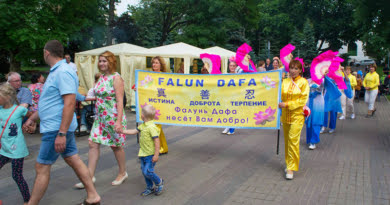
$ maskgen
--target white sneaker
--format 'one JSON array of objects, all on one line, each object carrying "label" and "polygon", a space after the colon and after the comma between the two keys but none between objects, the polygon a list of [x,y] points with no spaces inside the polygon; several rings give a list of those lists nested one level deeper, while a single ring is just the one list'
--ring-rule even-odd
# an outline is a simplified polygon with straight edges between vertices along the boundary
[{"label": "white sneaker", "polygon": [[320,135],[321,134],[325,132],[325,127],[322,127],[320,131]]},{"label": "white sneaker", "polygon": [[345,120],[345,116],[343,115],[338,119],[341,120]]},{"label": "white sneaker", "polygon": [[316,145],[314,144],[310,144],[309,147],[310,150],[314,150],[316,147]]},{"label": "white sneaker", "polygon": [[235,134],[233,133],[235,132],[230,132],[230,131],[226,134],[231,135]]},{"label": "white sneaker", "polygon": [[331,134],[335,132],[335,129],[330,129],[329,132]]},{"label": "white sneaker", "polygon": [[355,119],[355,114],[352,114],[351,117],[351,119]]},{"label": "white sneaker", "polygon": [[292,180],[293,178],[293,174],[286,174],[286,179],[288,180]]},{"label": "white sneaker", "polygon": [[81,125],[80,130],[80,132],[86,132],[87,130],[87,126],[85,125]]},{"label": "white sneaker", "polygon": [[229,128],[225,128],[222,133],[223,134],[227,134],[229,130]]},{"label": "white sneaker", "polygon": [[[80,183],[75,184],[74,187],[78,189],[84,189],[85,188],[83,183],[80,182]],[[96,182],[96,178],[94,176],[92,179],[93,184],[94,183]]]}]

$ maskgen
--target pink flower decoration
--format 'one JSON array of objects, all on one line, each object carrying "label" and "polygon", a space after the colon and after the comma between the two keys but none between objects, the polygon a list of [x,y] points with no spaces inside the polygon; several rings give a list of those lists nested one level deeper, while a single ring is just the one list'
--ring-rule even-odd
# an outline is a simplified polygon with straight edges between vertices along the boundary
[{"label": "pink flower decoration", "polygon": [[[237,50],[235,58],[238,65],[238,66],[242,68],[244,72],[256,72],[255,67],[255,66],[252,60],[249,60],[249,62],[246,60],[245,59],[246,55],[251,51],[252,51],[252,49],[248,44],[244,43],[244,44],[240,46]],[[250,69],[249,64],[250,64],[253,69]]]},{"label": "pink flower decoration", "polygon": [[264,78],[259,81],[261,82],[263,86],[265,86],[266,89],[275,88],[276,86],[276,82],[271,80],[272,79],[267,76],[264,77]]},{"label": "pink flower decoration", "polygon": [[153,78],[149,75],[148,74],[145,78],[145,82],[148,83],[153,81]]},{"label": "pink flower decoration", "polygon": [[277,109],[273,109],[270,107],[263,112],[264,111],[259,111],[259,113],[254,113],[255,117],[253,119],[257,120],[255,124],[258,125],[260,124],[263,125],[267,122],[270,122],[276,119],[275,118],[273,115],[275,114],[276,110]]},{"label": "pink flower decoration", "polygon": [[142,105],[140,105],[141,107],[142,108],[146,106],[148,104],[146,103]]},{"label": "pink flower decoration", "polygon": [[107,110],[103,111],[103,116],[107,116],[107,111],[105,111]]},{"label": "pink flower decoration", "polygon": [[109,121],[109,123],[107,124],[114,125],[115,124],[114,121]]},{"label": "pink flower decoration", "polygon": [[289,44],[287,45],[280,50],[280,58],[282,62],[285,67],[286,72],[289,72],[289,66],[291,59],[289,58],[293,57],[289,55],[291,54],[294,49],[295,51],[295,46],[291,45],[293,44]]},{"label": "pink flower decoration", "polygon": [[144,84],[146,84],[144,80],[141,80],[140,85],[142,87],[146,85]]},{"label": "pink flower decoration", "polygon": [[159,116],[161,115],[160,110],[157,110],[156,108],[155,115],[154,119],[156,120],[159,120]]},{"label": "pink flower decoration", "polygon": [[[206,53],[202,53],[201,55],[200,53],[200,57],[204,63],[208,63],[209,65],[209,73],[212,74],[221,74],[220,67],[221,63],[221,59],[219,55],[210,54]],[[210,70],[211,68],[211,72]]]}]

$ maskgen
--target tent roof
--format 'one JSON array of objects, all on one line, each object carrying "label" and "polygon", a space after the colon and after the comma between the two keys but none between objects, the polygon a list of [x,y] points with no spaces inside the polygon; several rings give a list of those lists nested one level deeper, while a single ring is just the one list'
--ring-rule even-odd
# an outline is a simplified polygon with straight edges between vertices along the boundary
[{"label": "tent roof", "polygon": [[204,50],[200,48],[181,42],[177,43],[162,46],[149,49],[146,52],[147,56],[153,56],[172,57],[194,57],[199,58],[199,54],[204,53]]},{"label": "tent roof", "polygon": [[76,53],[78,55],[99,55],[105,51],[107,51],[107,50],[115,54],[115,55],[124,54],[143,54],[149,49],[135,45],[127,43],[119,43],[121,44],[117,44],[109,46],[99,48]]},{"label": "tent roof", "polygon": [[220,55],[222,57],[228,57],[228,58],[235,55],[235,53],[229,50],[216,46],[212,47],[209,48],[205,49],[204,48],[204,52],[208,52],[207,53]]}]

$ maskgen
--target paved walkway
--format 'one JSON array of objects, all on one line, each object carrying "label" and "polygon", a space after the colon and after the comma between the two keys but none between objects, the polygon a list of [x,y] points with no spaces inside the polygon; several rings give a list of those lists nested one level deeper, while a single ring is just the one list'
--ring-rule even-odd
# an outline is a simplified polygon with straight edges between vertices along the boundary
[{"label": "paved walkway", "polygon": [[[144,189],[145,185],[136,156],[138,148],[135,136],[129,136],[125,147],[127,168],[129,179],[122,185],[118,187],[111,186],[111,182],[116,176],[118,168],[112,151],[107,147],[103,147],[96,175],[96,186],[103,199],[102,204],[170,204],[174,205],[187,204],[215,205],[224,204],[390,204],[390,149],[390,104],[383,98],[377,104],[378,110],[375,117],[371,119],[364,118],[367,108],[362,101],[355,104],[357,119],[339,121],[335,134],[321,134],[321,142],[315,151],[307,150],[304,131],[301,140],[301,160],[300,171],[294,174],[294,180],[288,182],[284,178],[284,151],[283,135],[281,135],[281,155],[275,155],[276,137],[277,131],[267,130],[237,130],[235,135],[221,135],[221,129],[164,126],[169,146],[169,154],[161,156],[156,169],[158,174],[166,180],[165,192],[160,196],[140,197],[139,193]],[[52,168],[51,182],[41,204],[54,204],[58,205],[77,204],[85,197],[85,192],[71,188],[78,181],[72,170],[60,158]],[[11,176],[11,167],[8,163],[0,172],[0,199],[4,200],[4,205],[22,204],[22,198]],[[31,155],[25,160],[24,175],[31,189],[35,175],[34,164],[39,149],[40,135],[26,135]],[[80,155],[85,162],[88,156],[87,136],[77,138]],[[128,113],[129,127],[134,127],[135,115]]]}]

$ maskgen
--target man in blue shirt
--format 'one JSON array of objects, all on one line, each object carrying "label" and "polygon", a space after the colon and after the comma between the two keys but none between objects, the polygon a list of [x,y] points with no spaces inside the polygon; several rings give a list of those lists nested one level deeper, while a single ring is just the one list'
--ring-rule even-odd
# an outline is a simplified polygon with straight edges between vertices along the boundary
[{"label": "man in blue shirt", "polygon": [[31,104],[32,106],[32,95],[29,89],[24,87],[20,87],[22,86],[22,82],[20,74],[16,72],[9,72],[7,76],[7,81],[17,92],[17,98],[19,102],[19,105],[28,108]]},{"label": "man in blue shirt", "polygon": [[36,169],[36,177],[30,200],[28,205],[33,205],[38,204],[40,200],[43,196],[48,186],[51,166],[61,154],[65,161],[75,172],[81,181],[85,186],[87,193],[87,197],[83,204],[99,204],[100,198],[94,186],[88,169],[79,156],[75,140],[74,132],[77,126],[76,117],[74,113],[78,83],[78,78],[75,71],[63,60],[63,46],[58,40],[52,40],[47,42],[44,48],[44,61],[51,67],[50,72],[44,85],[43,90],[38,105],[38,112],[34,113],[26,122],[24,126],[26,130],[40,117],[40,130],[42,134],[42,141],[39,154],[37,158]]}]

